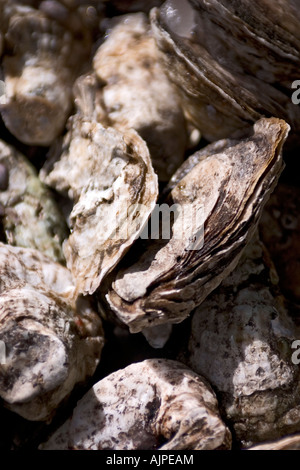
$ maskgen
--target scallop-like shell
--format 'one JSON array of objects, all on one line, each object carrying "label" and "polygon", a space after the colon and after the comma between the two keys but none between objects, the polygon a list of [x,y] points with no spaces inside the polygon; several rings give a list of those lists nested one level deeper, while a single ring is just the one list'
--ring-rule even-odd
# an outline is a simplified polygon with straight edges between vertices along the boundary
[{"label": "scallop-like shell", "polygon": [[51,419],[59,406],[70,394],[77,383],[84,383],[95,371],[100,359],[101,352],[104,342],[101,321],[93,309],[89,299],[75,299],[71,275],[67,269],[43,255],[39,251],[0,244],[0,343],[5,346],[5,358],[1,356],[0,373],[0,395],[6,407],[25,418],[34,421],[42,421]]},{"label": "scallop-like shell", "polygon": [[11,146],[0,140],[0,203],[2,206],[2,224],[7,243],[18,246],[31,248],[35,248],[48,256],[55,261],[61,262],[65,261],[62,251],[62,245],[63,241],[68,235],[67,226],[65,220],[48,188],[39,180],[36,170],[24,156]]},{"label": "scallop-like shell", "polygon": [[191,332],[188,348],[184,348],[180,357],[196,372],[204,376],[212,385],[217,392],[227,421],[233,426],[236,438],[244,447],[268,440],[273,440],[290,433],[299,432],[300,428],[299,401],[300,403],[299,367],[293,359],[294,343],[300,333],[284,308],[283,300],[278,289],[278,276],[264,247],[258,239],[254,239],[247,247],[237,267],[210,296],[194,312],[191,324]]},{"label": "scallop-like shell", "polygon": [[200,450],[229,449],[231,444],[231,434],[220,418],[216,397],[207,383],[185,366],[179,362],[162,359],[152,359],[131,365],[108,376],[97,383],[93,387],[78,403],[71,417],[41,448],[45,450],[152,450],[159,448],[161,450]]},{"label": "scallop-like shell", "polygon": [[4,26],[5,38],[5,48],[2,63],[6,88],[6,102],[0,105],[0,111],[4,122],[9,131],[21,141],[30,145],[49,145],[63,130],[72,106],[72,87],[75,79],[81,71],[82,63],[88,59],[91,43],[91,39],[88,30],[83,29],[80,38],[76,37],[73,32],[42,11],[10,0],[1,4],[1,22]]},{"label": "scallop-like shell", "polygon": [[151,13],[152,27],[166,70],[173,82],[177,84],[187,116],[201,131],[202,135],[210,141],[228,137],[264,116],[275,116],[286,120],[291,126],[292,130],[299,134],[300,128],[300,108],[292,103],[292,83],[299,78],[300,56],[300,23],[299,6],[295,0],[272,2],[268,0],[243,0],[239,1],[219,0],[169,0],[159,9],[153,9]]},{"label": "scallop-like shell", "polygon": [[[146,327],[168,322],[175,323],[181,321],[214,290],[236,265],[246,243],[257,225],[261,211],[283,168],[281,149],[290,127],[283,121],[273,118],[261,120],[254,125],[254,132],[251,137],[215,153],[213,145],[204,159],[201,151],[198,162],[196,156],[191,157],[194,165],[185,175],[185,168],[189,163],[184,163],[183,170],[179,169],[179,175],[184,175],[175,185],[165,200],[165,208],[177,210],[170,234],[162,235],[161,239],[152,233],[153,215],[151,221],[151,234],[146,244],[141,243],[140,250],[134,248],[130,258],[124,260],[124,267],[114,274],[107,289],[106,299],[114,313],[135,333]],[[215,148],[224,148],[222,143]]]},{"label": "scallop-like shell", "polygon": [[74,206],[70,215],[71,233],[63,248],[68,267],[72,273],[79,293],[92,294],[99,286],[102,280],[115,266],[142,231],[155,205],[158,193],[157,177],[153,169],[148,149],[145,143],[134,130],[128,130],[123,133],[110,127],[104,127],[95,119],[94,98],[97,89],[93,77],[87,76],[79,81],[77,98],[78,112],[69,121],[69,132],[63,141],[61,158],[54,163],[52,170],[45,167],[40,176],[45,182],[59,191],[68,193],[74,200]]},{"label": "scallop-like shell", "polygon": [[156,46],[147,17],[141,13],[122,16],[108,31],[106,38],[97,51],[93,60],[94,70],[102,86],[99,98],[99,107],[102,106],[104,116],[99,122],[109,122],[111,126],[123,131],[133,128],[145,140],[148,146],[154,167],[161,181],[168,181],[172,175],[182,162],[187,144],[187,134],[185,120],[176,89],[166,75],[160,63]]}]

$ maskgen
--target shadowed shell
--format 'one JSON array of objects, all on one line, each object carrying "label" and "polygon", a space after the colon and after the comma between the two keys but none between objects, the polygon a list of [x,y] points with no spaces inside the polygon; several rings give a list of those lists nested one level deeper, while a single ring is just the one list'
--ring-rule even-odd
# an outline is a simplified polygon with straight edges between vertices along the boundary
[{"label": "shadowed shell", "polygon": [[[203,150],[199,155],[198,164],[196,156],[191,157],[194,166],[185,173],[188,163],[183,163],[183,170],[179,169],[179,175],[183,175],[168,194],[164,202],[168,208],[174,208],[178,211],[171,226],[171,234],[160,238],[151,232],[151,239],[131,253],[131,259],[124,260],[124,267],[118,270],[111,279],[106,298],[113,312],[134,332],[140,331],[144,328],[167,322],[176,323],[181,321],[214,290],[236,265],[246,243],[251,236],[258,222],[262,208],[274,187],[283,168],[281,149],[290,127],[283,121],[271,118],[258,121],[254,126],[253,136],[232,145],[222,143],[213,145],[203,159]],[[156,225],[152,214],[150,225]],[[215,148],[222,149],[215,154]]]},{"label": "shadowed shell", "polygon": [[229,449],[231,445],[231,435],[219,416],[217,401],[213,392],[205,381],[179,362],[162,359],[152,359],[131,365],[108,376],[97,383],[93,387],[78,403],[70,420],[65,423],[41,448],[45,450],[65,450],[69,449],[96,450],[150,450],[154,449],[167,450],[198,450]]},{"label": "shadowed shell", "polygon": [[282,0],[278,2],[267,0],[242,0],[238,1],[224,0],[169,0],[159,9],[153,9],[151,13],[152,28],[166,71],[173,82],[177,85],[187,117],[199,128],[203,136],[210,141],[232,136],[235,132],[248,126],[263,116],[275,116],[283,119],[291,125],[292,130],[299,134],[300,128],[300,108],[292,103],[292,83],[299,78],[300,56],[300,21],[299,6],[296,0]]},{"label": "shadowed shell", "polygon": [[51,419],[62,401],[70,394],[77,383],[83,382],[94,373],[99,361],[104,341],[101,321],[93,309],[89,299],[75,299],[74,288],[70,274],[67,269],[49,259],[36,250],[21,248],[0,244],[0,338],[5,346],[5,357],[0,366],[0,395],[5,406],[28,420],[39,421]]},{"label": "shadowed shell", "polygon": [[[72,105],[72,87],[75,79],[80,73],[82,65],[88,58],[91,45],[91,39],[88,29],[82,28],[80,34],[69,29],[44,12],[12,0],[8,0],[0,5],[1,23],[5,33],[5,46],[2,63],[6,88],[6,102],[0,105],[0,111],[4,122],[9,131],[21,141],[30,145],[49,145],[63,130]],[[72,15],[68,25],[72,24]]]},{"label": "shadowed shell", "polygon": [[188,351],[182,351],[182,359],[196,372],[203,375],[212,385],[217,392],[227,421],[232,423],[236,437],[244,446],[276,438],[300,430],[300,420],[299,407],[300,399],[299,376],[299,366],[293,363],[293,342],[298,336],[298,330],[288,316],[278,289],[278,278],[263,245],[255,238],[247,247],[237,267],[193,314]]},{"label": "shadowed shell", "polygon": [[65,220],[58,208],[48,188],[39,180],[35,168],[28,162],[26,158],[12,147],[1,141],[0,142],[0,202],[2,206],[2,215],[1,220],[7,243],[18,246],[38,249],[55,261],[61,262],[65,262],[62,250],[62,244],[64,239],[68,236],[68,232]]}]

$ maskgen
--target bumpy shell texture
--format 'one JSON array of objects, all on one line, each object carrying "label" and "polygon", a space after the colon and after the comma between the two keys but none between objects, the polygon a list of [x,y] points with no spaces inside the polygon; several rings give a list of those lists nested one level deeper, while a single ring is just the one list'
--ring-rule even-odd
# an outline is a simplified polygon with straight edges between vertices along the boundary
[{"label": "bumpy shell texture", "polygon": [[197,450],[228,449],[231,445],[231,434],[220,418],[216,398],[210,387],[203,379],[179,362],[162,359],[152,359],[131,365],[108,376],[97,383],[93,387],[78,403],[70,420],[65,423],[41,448],[45,450],[65,450],[69,449],[88,450],[151,450],[159,448],[161,450],[180,450],[184,449]]},{"label": "bumpy shell texture", "polygon": [[285,184],[281,181],[274,191],[266,206],[260,222],[260,232],[262,240],[267,246],[276,267],[279,276],[281,288],[285,296],[293,302],[299,302],[300,298],[300,220],[299,212],[300,202],[300,192],[299,187]]},{"label": "bumpy shell texture", "polygon": [[258,239],[254,239],[247,247],[237,267],[195,312],[192,319],[191,334],[188,346],[188,352],[182,351],[187,363],[193,370],[207,378],[217,392],[220,399],[220,405],[227,419],[232,423],[237,439],[245,445],[278,438],[282,435],[299,431],[300,427],[299,402],[299,367],[293,361],[293,342],[298,336],[298,330],[286,312],[278,287],[278,279],[276,272],[264,247]]},{"label": "bumpy shell texture", "polygon": [[99,361],[104,341],[101,321],[93,309],[88,299],[74,300],[74,287],[71,276],[67,269],[43,255],[37,250],[14,247],[0,244],[0,339],[5,345],[5,362],[0,364],[0,395],[5,406],[28,420],[39,421],[51,419],[64,399],[69,396],[76,384],[83,382],[94,373]]},{"label": "bumpy shell texture", "polygon": [[214,290],[236,265],[248,239],[252,236],[264,205],[274,187],[283,168],[281,149],[290,128],[284,121],[273,118],[259,120],[255,125],[252,136],[235,144],[215,144],[222,151],[215,153],[213,145],[202,160],[203,150],[199,155],[199,160],[193,155],[191,165],[185,162],[179,172],[179,177],[174,176],[174,185],[164,201],[165,209],[177,210],[169,233],[163,233],[164,226],[160,234],[152,233],[152,227],[157,228],[156,214],[150,219],[151,233],[146,244],[141,243],[140,251],[130,252],[131,257],[126,265],[115,274],[107,294],[102,290],[113,312],[136,333],[146,327],[168,322],[175,323],[181,321]]}]

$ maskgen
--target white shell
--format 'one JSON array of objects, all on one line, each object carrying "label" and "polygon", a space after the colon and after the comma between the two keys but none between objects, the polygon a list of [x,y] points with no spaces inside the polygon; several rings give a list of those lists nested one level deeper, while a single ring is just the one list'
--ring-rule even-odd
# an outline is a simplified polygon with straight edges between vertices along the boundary
[{"label": "white shell", "polygon": [[77,85],[77,100],[78,112],[69,121],[70,129],[63,142],[61,158],[55,162],[52,169],[45,167],[41,173],[41,177],[46,183],[62,192],[67,192],[70,197],[74,198],[74,206],[70,216],[71,234],[63,247],[68,267],[72,272],[78,293],[92,294],[99,286],[104,277],[112,270],[142,231],[156,203],[158,192],[158,182],[152,166],[148,149],[145,143],[134,130],[129,129],[123,133],[110,127],[105,127],[96,121],[93,97],[97,90],[93,77],[88,76],[80,79]]},{"label": "white shell", "polygon": [[100,122],[105,121],[114,127],[123,131],[132,128],[147,142],[154,167],[160,180],[167,181],[183,161],[185,151],[187,143],[187,135],[185,119],[176,89],[167,77],[160,63],[156,46],[148,21],[147,16],[141,13],[137,13],[119,18],[116,25],[113,24],[109,30],[105,40],[96,52],[93,62],[95,72],[102,85],[99,100],[104,115]]},{"label": "white shell", "polygon": [[62,401],[70,395],[76,383],[83,382],[94,373],[99,361],[104,342],[101,321],[94,311],[88,299],[75,299],[74,294],[74,287],[71,276],[67,269],[49,259],[36,250],[21,248],[0,244],[0,338],[5,347],[5,355],[0,365],[0,394],[5,406],[29,420],[37,421],[51,419]]},{"label": "white shell", "polygon": [[152,359],[131,365],[108,376],[97,383],[91,389],[78,403],[71,417],[40,449],[47,450],[65,450],[69,449],[88,450],[149,450],[153,449],[168,450],[209,450],[221,448],[228,449],[231,444],[231,434],[220,418],[216,399],[214,394],[206,382],[185,366],[178,362],[162,359]]}]

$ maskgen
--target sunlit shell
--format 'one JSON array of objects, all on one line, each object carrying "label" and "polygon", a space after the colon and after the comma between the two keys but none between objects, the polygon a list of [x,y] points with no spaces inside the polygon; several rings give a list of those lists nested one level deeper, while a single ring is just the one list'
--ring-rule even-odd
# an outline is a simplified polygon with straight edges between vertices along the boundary
[{"label": "sunlit shell", "polygon": [[122,132],[109,127],[103,127],[94,117],[97,111],[94,107],[93,97],[97,89],[93,77],[88,76],[79,82],[77,99],[78,111],[69,122],[69,132],[63,141],[60,159],[55,162],[52,169],[45,167],[41,174],[42,180],[59,191],[64,192],[74,199],[74,206],[70,215],[71,235],[63,246],[68,268],[72,271],[78,293],[91,294],[99,287],[102,280],[115,266],[142,231],[155,205],[158,193],[157,177],[152,166],[148,149],[145,143],[133,129]]},{"label": "sunlit shell", "polygon": [[5,348],[5,354],[1,356],[0,373],[0,395],[5,406],[28,420],[38,421],[51,419],[64,399],[68,397],[77,383],[84,382],[94,373],[99,361],[104,341],[101,321],[93,309],[89,299],[75,299],[71,276],[67,269],[49,259],[36,250],[8,246],[0,244],[0,339]]},{"label": "sunlit shell", "polygon": [[217,392],[227,420],[232,424],[236,437],[244,446],[276,438],[300,430],[299,402],[300,398],[299,375],[299,366],[295,363],[293,353],[298,357],[299,353],[294,350],[294,342],[298,337],[299,331],[288,316],[278,288],[278,278],[264,246],[255,238],[246,249],[237,267],[231,274],[203,303],[193,314],[190,337],[188,347],[182,350],[182,356],[186,358],[185,362],[196,372],[203,375],[212,385]]},{"label": "sunlit shell", "polygon": [[162,450],[200,450],[229,449],[231,445],[231,434],[220,418],[216,397],[207,383],[181,363],[163,359],[153,359],[133,364],[106,377],[97,383],[93,387],[78,403],[71,418],[41,447],[45,450],[139,450],[153,450],[158,448]]},{"label": "sunlit shell", "polygon": [[[285,122],[274,118],[261,120],[255,124],[253,136],[234,144],[224,147],[224,143],[212,145],[209,152],[201,151],[198,162],[196,155],[191,157],[194,166],[184,163],[183,168],[178,170],[181,178],[171,190],[164,202],[168,208],[176,206],[178,214],[171,226],[170,234],[162,235],[160,240],[157,233],[152,232],[154,216],[150,220],[149,240],[136,247],[124,261],[124,267],[116,272],[112,277],[106,298],[113,312],[136,333],[146,327],[168,322],[176,323],[181,321],[214,290],[236,265],[246,243],[257,225],[261,211],[283,168],[281,150],[288,133],[289,127]],[[215,154],[214,148],[225,148]],[[190,170],[185,174],[185,167]]]}]

